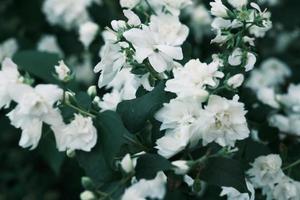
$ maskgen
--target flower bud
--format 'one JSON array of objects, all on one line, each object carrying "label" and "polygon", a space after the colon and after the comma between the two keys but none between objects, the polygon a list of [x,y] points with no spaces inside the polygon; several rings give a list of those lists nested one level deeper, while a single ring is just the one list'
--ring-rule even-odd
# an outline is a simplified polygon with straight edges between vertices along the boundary
[{"label": "flower bud", "polygon": [[227,12],[228,10],[226,6],[224,6],[221,0],[215,0],[215,2],[212,2],[210,3],[211,7],[211,11],[212,15],[216,16],[217,17],[225,18],[228,17],[228,13]]},{"label": "flower bud", "polygon": [[83,192],[80,194],[80,199],[83,200],[92,200],[96,199],[96,198],[93,192],[87,190]]},{"label": "flower bud", "polygon": [[67,81],[70,76],[70,69],[65,65],[64,61],[60,60],[62,61],[59,61],[59,65],[55,66],[55,70],[57,75],[58,75],[59,80],[63,81]]},{"label": "flower bud", "polygon": [[88,48],[92,42],[95,38],[99,29],[99,26],[93,22],[86,22],[80,26],[79,33],[79,39],[86,49],[88,49]]},{"label": "flower bud", "polygon": [[179,160],[177,161],[172,162],[172,165],[176,167],[174,170],[176,175],[177,174],[179,175],[186,174],[189,170],[190,168],[187,161],[182,160]]},{"label": "flower bud", "polygon": [[87,91],[88,95],[92,97],[95,97],[97,95],[97,91],[96,86],[90,86]]},{"label": "flower bud", "polygon": [[121,161],[120,166],[121,164],[121,168],[125,171],[123,172],[130,173],[134,171],[134,163],[132,159],[131,158],[130,154],[126,154]]},{"label": "flower bud", "polygon": [[88,190],[89,190],[94,188],[94,185],[92,181],[89,177],[82,177],[81,179],[81,183],[84,188]]},{"label": "flower bud", "polygon": [[122,8],[127,8],[131,9],[135,7],[140,1],[141,0],[120,0],[120,4]]},{"label": "flower bud", "polygon": [[76,152],[74,150],[68,149],[66,153],[66,155],[70,158],[74,158],[76,156]]},{"label": "flower bud", "polygon": [[235,89],[241,86],[244,81],[244,75],[242,74],[237,74],[228,79],[227,84],[229,86]]},{"label": "flower bud", "polygon": [[248,0],[228,0],[228,3],[232,6],[237,9],[241,9],[242,7],[247,5],[248,4]]}]

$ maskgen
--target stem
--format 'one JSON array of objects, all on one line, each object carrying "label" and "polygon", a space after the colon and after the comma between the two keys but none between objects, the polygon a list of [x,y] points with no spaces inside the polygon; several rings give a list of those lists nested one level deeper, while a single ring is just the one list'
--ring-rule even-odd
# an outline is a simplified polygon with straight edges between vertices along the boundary
[{"label": "stem", "polygon": [[292,163],[289,165],[283,168],[283,170],[286,170],[296,166],[300,164],[300,159],[298,160],[293,163]]},{"label": "stem", "polygon": [[163,79],[159,74],[159,73],[154,70],[151,65],[147,64],[146,63],[146,68],[147,68],[151,75],[152,76],[156,79],[159,80],[163,80]]},{"label": "stem", "polygon": [[149,0],[145,0],[146,3],[149,8],[153,14],[157,15],[157,14],[148,1]]},{"label": "stem", "polygon": [[68,106],[73,109],[84,115],[94,118],[96,118],[96,115],[90,113],[86,111],[85,111],[82,109],[76,106],[71,104],[72,103],[64,102],[65,105]]}]

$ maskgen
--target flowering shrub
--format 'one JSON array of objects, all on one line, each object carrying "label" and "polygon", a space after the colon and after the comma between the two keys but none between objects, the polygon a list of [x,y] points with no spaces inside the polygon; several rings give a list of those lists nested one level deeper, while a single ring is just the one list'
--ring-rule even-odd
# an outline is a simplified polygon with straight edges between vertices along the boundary
[{"label": "flowering shrub", "polygon": [[[117,12],[115,1],[83,0],[44,0],[41,9],[48,23],[62,32],[76,32],[75,44],[67,51],[59,45],[59,36],[46,34],[41,37],[34,50],[19,49],[17,41],[12,37],[0,45],[0,59],[2,63],[0,74],[0,107],[12,126],[21,131],[19,146],[33,151],[45,143],[53,145],[45,151],[52,169],[59,170],[65,155],[70,159],[76,160],[84,172],[81,183],[84,189],[79,196],[83,200],[98,200],[111,199],[132,200],[155,199],[207,199],[250,200],[258,199],[299,200],[300,196],[299,152],[300,120],[300,92],[299,77],[293,78],[297,72],[279,59],[271,56],[261,62],[264,51],[270,51],[264,42],[276,27],[266,6],[275,6],[277,1],[215,0],[206,4],[190,0],[122,0],[118,2],[122,9],[121,15],[114,14],[110,25],[103,25],[104,20],[95,18],[93,14],[98,9],[105,13]],[[293,40],[291,33],[283,33],[288,35],[281,44],[278,38],[275,51],[283,52]],[[99,76],[97,85],[93,85],[95,73]],[[71,51],[79,44],[79,52]],[[51,144],[46,138],[51,137]]]}]

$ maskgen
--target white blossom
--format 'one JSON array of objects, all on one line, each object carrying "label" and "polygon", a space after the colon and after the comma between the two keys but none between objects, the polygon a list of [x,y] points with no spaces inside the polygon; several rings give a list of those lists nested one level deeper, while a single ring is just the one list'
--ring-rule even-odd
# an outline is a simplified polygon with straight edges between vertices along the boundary
[{"label": "white blossom", "polygon": [[256,57],[253,53],[249,52],[248,51],[245,55],[243,52],[240,48],[236,48],[229,57],[228,60],[229,64],[233,66],[237,66],[241,65],[244,58],[246,59],[246,62],[244,67],[246,71],[249,71],[253,69],[256,62]]},{"label": "white blossom", "polygon": [[37,85],[34,89],[30,86],[23,84],[18,84],[13,86],[10,90],[10,94],[13,100],[19,104],[8,114],[9,119],[11,120],[11,124],[17,128],[22,128],[22,136],[18,144],[24,148],[31,147],[31,149],[36,148],[41,137],[42,131],[42,126],[43,122],[51,126],[53,130],[58,126],[62,125],[62,118],[59,111],[51,106],[56,102],[63,97],[63,91],[55,85]]},{"label": "white blossom", "polygon": [[228,17],[228,8],[225,6],[223,4],[221,0],[215,0],[215,1],[210,3],[211,7],[211,11],[212,15],[216,16],[217,17],[225,18]]},{"label": "white blossom", "polygon": [[189,31],[188,26],[182,25],[177,17],[170,15],[166,14],[162,14],[158,16],[152,15],[149,26],[143,26],[142,29],[134,28],[127,31],[123,34],[126,39],[133,45],[136,51],[135,54],[135,58],[138,63],[142,63],[147,57],[151,65],[156,71],[160,73],[165,71],[170,70],[174,67],[173,60],[181,60],[183,57],[181,46],[186,39],[188,35]]},{"label": "white blossom", "polygon": [[133,9],[136,5],[140,3],[140,0],[120,0],[120,4],[122,8],[124,8]]},{"label": "white blossom", "polygon": [[253,184],[255,188],[268,186],[272,186],[280,180],[284,175],[281,169],[282,163],[282,161],[279,155],[271,154],[267,156],[261,156],[255,159],[254,163],[250,164],[253,166],[246,173],[250,176],[250,180],[252,184]]},{"label": "white blossom", "polygon": [[210,117],[205,124],[208,127],[202,130],[203,144],[205,145],[214,141],[215,142],[222,146],[229,146],[234,147],[236,140],[242,140],[249,137],[250,132],[248,128],[245,116],[246,112],[244,109],[244,104],[237,101],[239,100],[237,95],[231,100],[214,95],[211,95],[205,108],[205,110],[210,116]]},{"label": "white blossom", "polygon": [[227,199],[230,200],[254,200],[255,198],[255,191],[251,183],[250,183],[246,180],[247,187],[250,192],[251,192],[251,196],[247,193],[241,193],[237,190],[235,188],[229,187],[222,187],[222,191],[220,195],[221,196],[227,196]]},{"label": "white blossom", "polygon": [[176,160],[178,161],[173,161],[171,164],[176,167],[175,168],[174,170],[176,175],[177,174],[180,175],[188,173],[188,172],[190,168],[188,162],[183,160]]},{"label": "white blossom", "polygon": [[270,106],[274,108],[280,108],[280,106],[277,100],[276,101],[276,96],[275,92],[273,88],[262,88],[258,90],[257,94],[257,98],[262,102],[265,104]]},{"label": "white blossom", "polygon": [[133,172],[136,165],[137,159],[135,158],[132,159],[130,155],[131,154],[126,154],[123,158],[120,163],[121,168],[127,173],[129,173]]},{"label": "white blossom", "polygon": [[86,49],[87,49],[95,38],[99,29],[99,27],[96,23],[89,21],[90,22],[86,22],[80,25],[79,30],[79,39]]},{"label": "white blossom", "polygon": [[86,22],[90,20],[89,13],[88,15],[87,7],[91,5],[92,1],[90,0],[62,0],[64,1],[58,0],[45,0],[43,4],[42,10],[46,16],[47,21],[52,25],[58,25],[68,30],[71,29],[78,28],[81,24]]},{"label": "white blossom", "polygon": [[55,70],[58,76],[58,77],[61,81],[65,81],[70,75],[70,70],[68,66],[67,67],[63,60],[61,60],[60,62],[59,60],[59,65],[57,65],[55,66]]},{"label": "white blossom", "polygon": [[155,178],[151,180],[140,179],[137,183],[134,183],[133,185],[126,189],[121,199],[122,200],[131,200],[136,199],[141,200],[145,200],[149,198],[152,199],[163,199],[166,193],[166,186],[167,178],[164,174],[163,172],[158,172]]},{"label": "white blossom", "polygon": [[167,81],[165,90],[177,94],[178,97],[185,97],[194,98],[202,102],[206,100],[208,96],[208,92],[205,90],[206,86],[215,87],[218,85],[218,78],[223,78],[224,74],[218,70],[219,66],[218,67],[219,62],[213,62],[209,64],[203,63],[198,60],[190,60],[183,68],[173,69],[174,78]]},{"label": "white blossom", "polygon": [[0,72],[0,109],[3,107],[8,107],[12,99],[9,92],[10,91],[12,86],[19,83],[19,79],[20,75],[18,71],[18,67],[17,66],[11,59],[7,58],[2,62],[2,68]]},{"label": "white blossom", "polygon": [[248,0],[228,0],[228,3],[234,7],[234,8],[241,9],[242,7],[247,5],[248,4]]},{"label": "white blossom", "polygon": [[280,179],[279,183],[274,187],[273,192],[273,198],[277,200],[299,200],[299,193],[300,195],[299,187],[297,182],[293,180],[288,177],[283,177],[285,178]]},{"label": "white blossom", "polygon": [[244,75],[242,74],[237,74],[228,79],[227,83],[228,85],[229,86],[235,89],[239,87],[243,84],[244,80]]},{"label": "white blossom", "polygon": [[38,42],[37,47],[38,50],[44,52],[55,53],[61,56],[62,54],[63,56],[63,52],[59,46],[57,39],[54,35],[43,35]]},{"label": "white blossom", "polygon": [[80,200],[94,200],[96,197],[93,192],[92,192],[88,190],[85,191],[80,194]]},{"label": "white blossom", "polygon": [[60,151],[71,150],[76,150],[91,151],[92,148],[96,145],[98,136],[97,131],[93,124],[92,118],[90,117],[85,117],[80,114],[75,114],[73,119],[70,124],[65,125],[61,130],[60,140],[58,144],[58,148]]},{"label": "white blossom", "polygon": [[300,114],[300,84],[296,85],[292,84],[290,84],[288,88],[288,93],[284,95],[280,95],[279,97],[279,101],[288,108],[292,111],[295,112],[299,112]]},{"label": "white blossom", "polygon": [[11,57],[17,52],[19,47],[18,48],[18,44],[16,40],[17,39],[11,38],[8,39],[4,41],[0,44],[0,62],[1,62],[7,57]]}]

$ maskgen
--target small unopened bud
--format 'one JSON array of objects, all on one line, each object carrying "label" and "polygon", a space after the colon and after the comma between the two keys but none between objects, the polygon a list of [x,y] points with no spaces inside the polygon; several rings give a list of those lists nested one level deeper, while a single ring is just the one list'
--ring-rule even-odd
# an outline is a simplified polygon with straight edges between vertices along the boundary
[{"label": "small unopened bud", "polygon": [[141,0],[120,0],[120,4],[122,8],[127,8],[131,9],[135,7],[140,1]]},{"label": "small unopened bud", "polygon": [[237,74],[232,77],[228,79],[227,84],[229,86],[235,89],[239,87],[243,84],[244,80],[244,75],[242,74]]},{"label": "small unopened bud", "polygon": [[87,91],[88,95],[92,97],[95,97],[97,95],[97,91],[96,86],[90,86]]},{"label": "small unopened bud", "polygon": [[70,69],[65,65],[64,61],[60,60],[62,61],[59,61],[59,65],[56,65],[55,67],[55,71],[58,76],[58,79],[62,81],[67,82],[69,80],[70,76]]},{"label": "small unopened bud", "polygon": [[84,188],[88,190],[92,190],[94,187],[93,181],[88,177],[82,177],[81,179],[81,183]]},{"label": "small unopened bud", "polygon": [[75,93],[68,91],[66,91],[64,95],[66,96],[64,96],[65,102],[70,102],[70,101],[73,97],[74,99]]},{"label": "small unopened bud", "polygon": [[66,154],[69,158],[73,158],[77,155],[76,154],[75,150],[68,149],[66,153]]},{"label": "small unopened bud", "polygon": [[95,200],[96,198],[93,192],[92,192],[88,190],[85,191],[80,194],[80,199],[83,200]]},{"label": "small unopened bud", "polygon": [[172,165],[176,167],[174,170],[175,174],[182,175],[188,173],[188,172],[190,168],[187,161],[181,160],[176,161],[172,162]]},{"label": "small unopened bud", "polygon": [[121,167],[124,171],[124,172],[129,173],[133,172],[134,170],[134,162],[131,158],[130,154],[126,154],[123,158],[120,163]]}]

